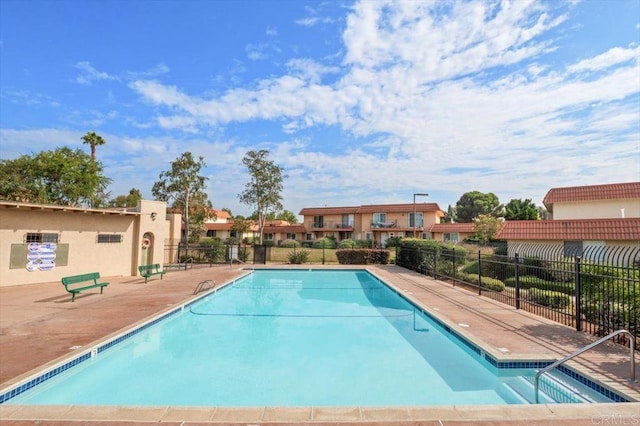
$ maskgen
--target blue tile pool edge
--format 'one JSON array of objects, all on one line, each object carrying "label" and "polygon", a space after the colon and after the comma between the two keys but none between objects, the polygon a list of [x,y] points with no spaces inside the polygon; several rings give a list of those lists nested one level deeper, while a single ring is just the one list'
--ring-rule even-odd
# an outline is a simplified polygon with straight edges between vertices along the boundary
[{"label": "blue tile pool edge", "polygon": [[203,299],[211,295],[230,287],[230,286],[253,272],[248,270],[246,273],[204,293],[163,313],[160,314],[137,326],[92,347],[85,350],[69,359],[65,359],[55,366],[48,368],[45,372],[41,373],[34,378],[27,378],[15,384],[10,386],[4,390],[0,391],[0,405],[32,388],[97,355],[158,323],[180,312]]},{"label": "blue tile pool edge", "polygon": [[[279,268],[245,268],[246,273],[178,306],[151,319],[136,327],[110,339],[103,343],[88,349],[68,360],[64,361],[33,378],[15,384],[0,393],[0,405],[11,399],[61,373],[89,359],[158,323],[184,310],[204,298],[221,291],[256,271],[265,270],[292,270]],[[439,325],[442,329],[483,358],[493,366],[499,369],[511,369],[515,368],[538,369],[548,366],[554,361],[501,361],[495,358],[470,340],[458,333],[445,323],[426,310],[397,289],[366,268],[335,269],[313,268],[299,268],[304,270],[315,271],[362,271],[366,272]],[[614,402],[634,402],[624,396],[563,365],[556,368],[561,372],[609,398]]]},{"label": "blue tile pool edge", "polygon": [[[363,269],[377,279],[381,284],[385,285],[423,314],[436,323],[446,332],[491,364],[494,368],[503,369],[541,369],[555,362],[554,360],[543,361],[521,360],[517,360],[501,361],[476,344],[466,337],[452,329],[452,327],[438,318],[422,306],[418,305],[417,301],[411,299],[401,291],[394,286],[387,283],[381,278],[369,270]],[[559,365],[556,369],[571,378],[612,400],[612,402],[637,402],[613,390],[598,383],[592,379],[564,365]]]}]

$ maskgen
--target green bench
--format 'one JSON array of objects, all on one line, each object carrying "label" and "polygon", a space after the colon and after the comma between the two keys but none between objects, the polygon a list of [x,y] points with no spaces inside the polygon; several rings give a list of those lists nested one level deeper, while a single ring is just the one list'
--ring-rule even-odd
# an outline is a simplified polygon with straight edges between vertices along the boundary
[{"label": "green bench", "polygon": [[140,265],[138,268],[140,275],[145,278],[145,285],[147,282],[148,278],[156,275],[160,275],[162,280],[164,274],[166,273],[165,271],[160,269],[160,264],[149,264],[147,265]]},{"label": "green bench", "polygon": [[72,294],[72,302],[74,302],[76,294],[83,292],[83,291],[95,288],[100,288],[100,292],[102,295],[104,287],[108,286],[109,282],[98,282],[100,275],[97,271],[93,273],[88,273],[79,275],[64,277],[61,279],[66,291]]}]

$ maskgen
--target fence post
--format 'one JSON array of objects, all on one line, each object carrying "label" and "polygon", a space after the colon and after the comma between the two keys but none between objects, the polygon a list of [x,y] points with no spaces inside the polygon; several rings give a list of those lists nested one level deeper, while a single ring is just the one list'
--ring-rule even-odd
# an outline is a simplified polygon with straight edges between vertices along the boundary
[{"label": "fence post", "polygon": [[515,253],[514,263],[515,269],[515,307],[516,309],[520,309],[520,291],[519,270],[519,254]]},{"label": "fence post", "polygon": [[433,266],[433,278],[436,279],[437,279],[437,266],[438,254],[437,249],[433,248],[433,259],[434,257]]},{"label": "fence post", "polygon": [[325,262],[325,245],[323,241],[322,248],[322,263],[324,266]]},{"label": "fence post", "polygon": [[456,281],[456,265],[455,246],[452,250],[452,254],[453,258],[452,260],[453,268],[452,272],[453,280],[453,284],[455,287]]},{"label": "fence post", "polygon": [[575,315],[576,331],[582,331],[582,310],[581,305],[582,293],[581,289],[582,285],[581,272],[581,257],[577,256],[575,259],[575,302],[576,304]]},{"label": "fence post", "polygon": [[478,295],[481,296],[482,294],[482,269],[481,254],[481,250],[478,250]]}]

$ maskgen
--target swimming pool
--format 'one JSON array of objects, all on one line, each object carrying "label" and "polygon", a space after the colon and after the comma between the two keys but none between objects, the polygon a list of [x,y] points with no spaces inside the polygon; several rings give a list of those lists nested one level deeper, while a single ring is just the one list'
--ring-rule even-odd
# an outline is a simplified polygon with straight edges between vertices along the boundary
[{"label": "swimming pool", "polygon": [[[479,349],[454,334],[366,271],[260,270],[247,276],[135,331],[129,332],[78,360],[73,368],[65,368],[40,377],[30,390],[18,389],[1,400],[17,404],[240,406],[355,406],[509,404],[526,403],[532,388],[530,378],[541,365],[511,363],[508,368],[500,368]],[[582,389],[583,396],[572,395],[568,387],[578,386],[551,377],[541,386],[554,397],[542,397],[542,401],[577,402],[591,397]]]}]

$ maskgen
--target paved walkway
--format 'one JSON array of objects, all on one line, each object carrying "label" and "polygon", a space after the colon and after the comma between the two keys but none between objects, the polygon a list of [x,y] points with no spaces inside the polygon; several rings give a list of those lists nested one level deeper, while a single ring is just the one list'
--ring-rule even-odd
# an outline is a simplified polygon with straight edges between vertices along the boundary
[{"label": "paved walkway", "polygon": [[[0,388],[4,389],[40,370],[115,334],[119,331],[188,300],[199,282],[213,278],[220,285],[246,273],[242,267],[225,265],[170,272],[162,280],[155,278],[144,284],[144,280],[134,277],[110,277],[105,293],[82,293],[74,303],[59,282],[0,288]],[[166,424],[297,424],[419,425],[480,424],[615,424],[640,424],[640,402],[620,404],[566,404],[518,406],[472,406],[386,408],[356,407],[237,408],[133,407],[98,407],[64,406],[43,407],[0,405],[0,424],[68,424],[74,422],[97,425],[117,421],[121,424],[159,423]],[[503,360],[535,360],[560,358],[592,342],[593,337],[469,292],[392,265],[368,267],[371,271],[458,332],[481,346],[496,358]],[[640,384],[629,382],[629,351],[620,345],[605,344],[568,363],[593,378],[639,402]]]}]

